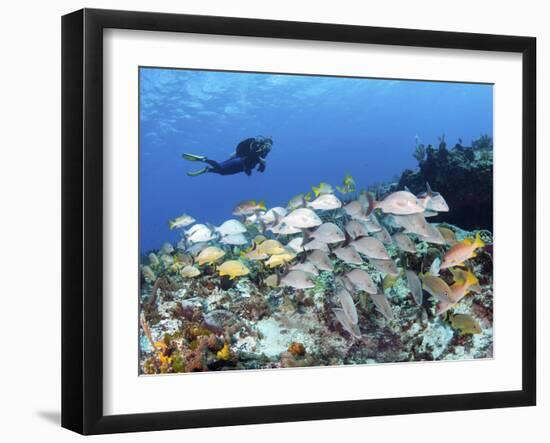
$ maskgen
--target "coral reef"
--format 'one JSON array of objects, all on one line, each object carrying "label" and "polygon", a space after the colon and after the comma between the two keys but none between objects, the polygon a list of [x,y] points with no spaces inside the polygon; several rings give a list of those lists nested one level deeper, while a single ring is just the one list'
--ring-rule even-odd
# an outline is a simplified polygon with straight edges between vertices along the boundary
[{"label": "coral reef", "polygon": [[415,193],[423,191],[427,182],[445,196],[449,205],[453,210],[444,217],[435,218],[434,221],[444,221],[470,230],[477,229],[485,229],[492,232],[493,218],[493,146],[491,137],[483,135],[478,139],[473,141],[471,147],[466,147],[458,142],[452,149],[448,149],[444,137],[440,138],[438,148],[428,145],[417,144],[413,153],[418,162],[418,170],[405,170],[400,177],[398,182],[389,187],[389,192],[406,187]]},{"label": "coral reef", "polygon": [[[490,231],[467,231],[449,223],[428,223],[423,227],[445,234],[447,239],[428,230],[426,235],[407,233],[411,242],[397,243],[395,235],[405,232],[394,222],[410,216],[395,216],[382,212],[391,206],[390,198],[378,203],[370,197],[369,210],[379,213],[380,225],[373,215],[365,216],[366,203],[356,212],[354,197],[343,202],[344,208],[323,210],[295,222],[303,223],[313,221],[325,229],[301,229],[298,234],[277,234],[278,241],[268,240],[269,233],[260,234],[255,224],[247,226],[245,233],[252,245],[223,245],[223,238],[211,239],[198,253],[192,244],[168,245],[143,257],[140,296],[140,374],[150,374],[357,364],[490,358],[493,351],[492,237]],[[464,291],[445,312],[441,312],[442,297],[423,286],[420,296],[413,293],[409,279],[411,275],[425,278],[442,258],[445,264],[453,252],[456,244],[472,251],[466,258],[466,268],[435,269],[439,284],[455,292],[466,284],[463,275],[472,275],[472,290]],[[456,327],[458,315],[463,315],[480,329],[473,332]],[[295,235],[310,237],[304,249],[289,253]],[[455,164],[467,149],[450,149],[444,164]],[[444,143],[442,138],[439,151],[429,147],[423,164],[429,168],[434,157],[438,157]],[[339,252],[345,247],[354,248],[369,259]],[[220,259],[230,264],[229,277],[220,270]],[[276,217],[271,230],[289,228]],[[419,196],[415,204],[431,205],[426,196]],[[317,240],[320,250],[306,251]],[[266,257],[287,257],[270,263]],[[453,210],[441,217],[452,219]],[[351,235],[358,238],[372,241],[352,241]],[[203,264],[197,266],[198,256],[203,258]],[[361,225],[351,223],[361,219]],[[197,267],[189,273],[189,266]]]}]

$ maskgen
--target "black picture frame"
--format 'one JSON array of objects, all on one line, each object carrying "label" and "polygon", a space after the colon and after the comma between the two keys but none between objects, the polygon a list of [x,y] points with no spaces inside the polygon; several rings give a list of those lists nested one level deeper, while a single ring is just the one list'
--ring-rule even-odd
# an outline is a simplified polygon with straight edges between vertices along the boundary
[{"label": "black picture frame", "polygon": [[[401,29],[222,17],[84,9],[64,16],[62,20],[62,426],[83,434],[94,434],[281,422],[524,406],[536,405],[536,117],[536,38],[525,37]],[[106,416],[103,412],[102,268],[103,264],[103,143],[103,31],[108,28],[309,40],[506,52],[521,54],[523,70],[522,137],[523,180],[522,201],[523,240],[522,325],[522,389],[512,391],[298,404],[267,405],[263,406]]]}]

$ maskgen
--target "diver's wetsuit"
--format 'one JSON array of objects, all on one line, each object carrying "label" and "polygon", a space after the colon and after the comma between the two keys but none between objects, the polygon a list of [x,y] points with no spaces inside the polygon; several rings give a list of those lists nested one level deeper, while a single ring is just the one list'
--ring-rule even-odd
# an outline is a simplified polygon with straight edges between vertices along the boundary
[{"label": "diver's wetsuit", "polygon": [[258,166],[257,171],[261,172],[265,172],[265,159],[270,150],[272,142],[271,139],[264,139],[248,138],[239,143],[234,154],[229,158],[223,162],[219,162],[203,157],[186,154],[183,157],[193,161],[200,161],[208,164],[209,166],[201,170],[194,173],[188,173],[188,175],[198,175],[208,172],[223,175],[231,175],[243,172],[250,176],[253,169]]},{"label": "diver's wetsuit", "polygon": [[[216,173],[222,175],[231,175],[239,173],[245,171],[245,159],[238,157],[234,157],[220,163],[216,161],[208,159],[203,160],[210,166],[204,172]],[[249,171],[246,175],[250,175]]]}]

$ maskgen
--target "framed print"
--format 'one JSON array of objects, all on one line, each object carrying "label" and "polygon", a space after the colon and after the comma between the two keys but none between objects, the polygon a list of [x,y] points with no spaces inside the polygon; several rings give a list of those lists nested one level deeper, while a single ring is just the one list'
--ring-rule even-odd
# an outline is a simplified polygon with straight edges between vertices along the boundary
[{"label": "framed print", "polygon": [[534,405],[536,400],[535,283],[536,232],[535,127],[535,38],[233,18],[84,9],[62,17],[62,159],[63,163],[62,426],[84,434],[123,432]]}]

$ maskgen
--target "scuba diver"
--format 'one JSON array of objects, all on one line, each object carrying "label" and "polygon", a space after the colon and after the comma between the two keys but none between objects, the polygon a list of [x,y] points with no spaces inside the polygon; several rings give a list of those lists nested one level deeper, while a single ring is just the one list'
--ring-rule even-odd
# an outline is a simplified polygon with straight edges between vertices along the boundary
[{"label": "scuba diver", "polygon": [[257,172],[264,172],[266,167],[266,163],[265,159],[270,152],[273,142],[271,138],[259,136],[255,138],[249,138],[242,141],[238,144],[235,152],[227,160],[220,162],[215,161],[203,156],[185,153],[182,155],[185,160],[206,163],[208,166],[196,171],[186,173],[190,176],[197,176],[206,173],[214,173],[222,175],[231,175],[243,172],[250,177],[253,168],[257,167]]}]

